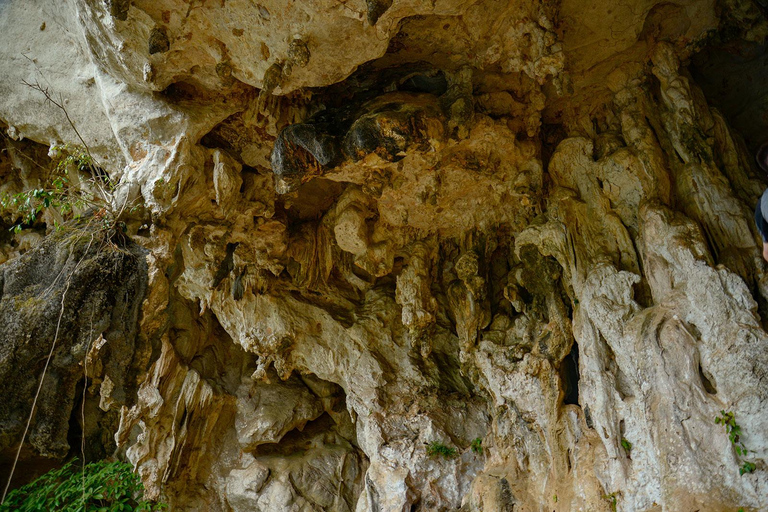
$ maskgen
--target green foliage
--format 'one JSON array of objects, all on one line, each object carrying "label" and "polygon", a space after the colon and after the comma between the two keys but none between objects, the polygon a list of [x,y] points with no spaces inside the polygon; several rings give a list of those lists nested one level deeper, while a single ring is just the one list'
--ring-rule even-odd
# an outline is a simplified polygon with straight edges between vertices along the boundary
[{"label": "green foliage", "polygon": [[746,473],[752,473],[756,470],[756,465],[753,463],[745,460],[739,470],[740,475],[744,475]]},{"label": "green foliage", "polygon": [[143,500],[143,486],[138,476],[132,472],[132,465],[118,461],[112,462],[101,461],[87,464],[84,469],[73,460],[59,469],[50,471],[24,487],[12,491],[0,507],[0,512],[12,511],[27,512],[49,511],[66,512],[151,512],[165,509],[166,505]]},{"label": "green foliage", "polygon": [[632,449],[632,443],[627,440],[628,439],[622,437],[621,441],[621,445],[628,455],[629,455]]},{"label": "green foliage", "polygon": [[[738,457],[747,456],[748,450],[741,440],[741,427],[735,422],[735,413],[722,410],[720,416],[715,418],[715,423],[724,425],[730,441]],[[740,475],[754,472],[756,468],[755,464],[747,461],[742,460],[742,464],[739,470]]]},{"label": "green foliage", "polygon": [[433,441],[428,444],[426,450],[428,455],[432,457],[437,456],[441,456],[447,459],[455,457],[458,451],[454,448],[449,447],[437,441]]},{"label": "green foliage", "polygon": [[83,172],[93,173],[94,161],[86,147],[68,144],[56,145],[51,147],[51,154],[57,163],[55,169],[60,174],[65,174],[71,169],[75,168]]},{"label": "green foliage", "polygon": [[[11,229],[15,233],[21,232],[23,226],[33,224],[41,212],[51,209],[56,211],[61,220],[80,217],[79,212],[88,208],[93,208],[99,211],[105,224],[112,222],[105,213],[106,209],[105,198],[114,191],[114,187],[103,170],[96,166],[87,148],[66,144],[50,148],[56,164],[36,188],[15,194],[3,194],[0,198],[0,206],[16,213],[20,219]],[[92,191],[82,185],[83,181],[78,178],[79,185],[73,184],[72,173],[86,173],[85,183],[90,183]]]},{"label": "green foliage", "polygon": [[475,438],[475,439],[471,441],[470,447],[472,451],[473,452],[477,454],[482,454],[483,450],[482,445],[482,439],[480,438]]},{"label": "green foliage", "polygon": [[740,440],[741,432],[741,428],[735,421],[735,417],[734,413],[721,410],[721,416],[715,418],[716,424],[723,424],[725,427],[730,440],[736,451],[737,455],[745,455],[748,451],[744,445]]},{"label": "green foliage", "polygon": [[608,501],[611,508],[612,512],[616,512],[617,510],[617,492],[613,492],[613,493],[602,496],[604,497],[602,498]]}]

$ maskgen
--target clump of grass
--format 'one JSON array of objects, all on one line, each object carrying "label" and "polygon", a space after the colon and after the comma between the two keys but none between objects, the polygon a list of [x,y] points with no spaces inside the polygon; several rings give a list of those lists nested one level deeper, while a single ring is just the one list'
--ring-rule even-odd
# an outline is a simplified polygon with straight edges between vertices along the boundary
[{"label": "clump of grass", "polygon": [[475,438],[475,439],[471,441],[470,447],[472,451],[473,452],[477,454],[482,454],[483,450],[482,443],[482,439],[480,438]]},{"label": "clump of grass", "polygon": [[448,446],[437,441],[433,441],[428,444],[426,449],[427,455],[433,457],[437,456],[441,456],[446,459],[454,458],[457,454],[457,450],[454,448]]}]

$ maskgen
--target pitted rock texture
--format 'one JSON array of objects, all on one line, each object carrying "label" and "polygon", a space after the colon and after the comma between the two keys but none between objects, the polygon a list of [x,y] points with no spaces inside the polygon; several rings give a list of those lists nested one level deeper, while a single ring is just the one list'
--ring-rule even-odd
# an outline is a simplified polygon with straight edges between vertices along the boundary
[{"label": "pitted rock texture", "polygon": [[[749,81],[768,33],[765,5],[749,0],[715,0],[601,2],[497,0],[210,1],[41,0],[0,5],[5,76],[0,76],[0,119],[5,125],[7,151],[0,155],[0,191],[14,193],[35,187],[48,165],[44,145],[79,142],[73,124],[117,185],[111,207],[122,212],[126,235],[146,250],[147,291],[132,325],[147,348],[134,388],[109,380],[132,395],[103,401],[119,411],[115,453],[134,463],[149,495],[179,510],[220,511],[680,511],[763,510],[768,508],[768,333],[768,279],[752,212],[766,184],[751,156],[766,131],[759,114],[765,91]],[[0,236],[0,256],[8,269],[58,239],[41,240],[55,218],[45,212],[33,226]],[[734,412],[748,454],[737,454],[716,415]],[[72,124],[23,81],[43,84],[65,100]],[[80,339],[84,323],[66,324],[66,339]],[[12,210],[3,209],[3,228],[17,222]],[[2,302],[10,326],[22,317]],[[11,335],[9,347],[28,334],[24,329]],[[50,423],[64,433],[69,426],[51,416]],[[756,471],[739,474],[746,460]]]}]

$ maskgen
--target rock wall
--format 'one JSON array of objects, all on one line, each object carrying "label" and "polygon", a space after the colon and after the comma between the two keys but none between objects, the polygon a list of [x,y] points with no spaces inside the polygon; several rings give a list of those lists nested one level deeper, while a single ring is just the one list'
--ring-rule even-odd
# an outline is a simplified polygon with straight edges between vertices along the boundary
[{"label": "rock wall", "polygon": [[[132,403],[151,355],[151,347],[137,331],[139,310],[147,286],[145,252],[123,236],[111,238],[93,229],[92,223],[84,221],[81,225],[47,237],[35,247],[0,267],[0,373],[5,389],[0,414],[3,435],[0,447],[3,477],[7,482],[21,439],[25,436],[16,482],[23,483],[47,464],[65,457],[77,450],[90,459],[104,458],[116,449],[113,433],[117,428],[120,406]],[[34,400],[36,413],[28,423]]]},{"label": "rock wall", "polygon": [[[7,151],[0,157],[1,190],[14,193],[38,186],[50,165],[45,146],[85,143],[115,187],[105,208],[120,212],[118,229],[131,239],[132,267],[121,272],[108,261],[93,260],[103,285],[93,286],[65,265],[40,262],[82,284],[82,303],[98,309],[99,328],[89,332],[82,313],[63,325],[67,338],[125,354],[116,368],[103,358],[112,389],[104,399],[106,376],[87,375],[86,392],[73,385],[86,353],[73,349],[53,365],[66,381],[49,395],[71,405],[80,393],[120,414],[106,423],[94,412],[77,431],[68,417],[38,409],[36,425],[50,425],[55,450],[33,435],[21,458],[29,464],[60,461],[88,431],[114,439],[117,454],[134,463],[150,495],[177,510],[346,511],[708,511],[768,509],[768,333],[768,285],[752,211],[765,185],[750,157],[767,129],[757,114],[765,91],[739,71],[761,50],[768,32],[765,6],[746,0],[655,2],[392,0],[303,1],[41,0],[0,3],[2,69],[0,111]],[[35,254],[60,255],[68,247],[52,227],[56,213],[43,211],[37,222],[2,236],[2,367],[20,371],[10,354],[40,324],[38,353],[48,346],[55,320],[49,314],[29,320],[14,295],[36,295]],[[1,415],[3,460],[9,463],[35,382],[14,373],[19,389]],[[747,454],[736,453],[717,415],[734,413]],[[40,311],[59,311],[59,296],[43,297]],[[23,370],[38,377],[40,354],[30,357]],[[14,210],[0,211],[5,227],[19,221]],[[124,302],[98,301],[127,292]],[[122,335],[110,337],[117,314]],[[65,106],[53,106],[41,89]]]}]

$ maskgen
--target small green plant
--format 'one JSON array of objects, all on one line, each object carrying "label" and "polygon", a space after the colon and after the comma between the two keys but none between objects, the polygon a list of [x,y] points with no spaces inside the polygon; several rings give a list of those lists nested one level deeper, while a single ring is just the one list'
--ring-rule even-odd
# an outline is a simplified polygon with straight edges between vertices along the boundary
[{"label": "small green plant", "polygon": [[62,467],[44,474],[32,482],[9,493],[0,508],[0,512],[18,511],[23,512],[51,511],[64,512],[100,511],[119,512],[151,512],[165,509],[167,505],[154,503],[143,499],[143,486],[138,476],[132,472],[132,466],[126,463],[101,461],[87,464],[82,468],[76,465],[75,459]]},{"label": "small green plant", "polygon": [[724,425],[730,441],[736,453],[742,460],[742,464],[739,469],[740,475],[754,472],[756,468],[755,464],[751,462],[743,460],[749,451],[741,440],[741,427],[735,422],[735,413],[721,410],[719,416],[715,418],[715,423]]},{"label": "small green plant", "polygon": [[621,442],[621,446],[629,456],[633,446],[631,442],[630,442],[625,438],[622,437]]},{"label": "small green plant", "polygon": [[433,441],[428,444],[426,449],[427,455],[432,457],[437,456],[441,456],[444,458],[449,459],[455,457],[457,453],[457,450],[439,442]]},{"label": "small green plant", "polygon": [[739,470],[740,475],[744,475],[746,473],[752,473],[756,470],[756,465],[753,463],[745,460]]},{"label": "small green plant", "polygon": [[[20,232],[24,225],[33,225],[40,213],[46,210],[55,210],[58,223],[69,218],[80,218],[79,212],[89,208],[100,211],[107,223],[106,211],[107,201],[113,191],[112,185],[105,173],[95,165],[87,149],[80,146],[66,144],[50,148],[56,164],[42,180],[37,188],[14,194],[3,194],[0,198],[0,206],[16,213],[21,219],[10,229],[16,233]],[[85,173],[86,178],[73,180],[73,173]],[[87,182],[91,186],[84,186]]]},{"label": "small green plant", "polygon": [[[22,81],[26,86],[41,93],[49,103],[61,111],[81,144],[64,144],[51,146],[49,154],[52,160],[52,165],[39,180],[35,188],[15,194],[3,194],[0,198],[0,206],[16,214],[18,219],[10,229],[17,234],[26,225],[31,225],[36,222],[40,213],[44,211],[50,211],[55,229],[60,227],[63,221],[78,218],[88,210],[94,212],[93,217],[101,222],[106,229],[112,229],[124,224],[118,221],[129,205],[125,202],[121,205],[115,204],[116,183],[111,180],[107,172],[101,168],[71,118],[61,95],[55,96],[37,81],[33,83]],[[137,207],[133,206],[128,209],[133,212]]]},{"label": "small green plant", "polygon": [[470,447],[472,451],[473,452],[477,454],[482,454],[483,450],[482,443],[482,439],[480,438],[476,438],[471,441]]},{"label": "small green plant", "polygon": [[617,510],[617,491],[606,495],[603,495],[603,499],[604,499],[609,502],[612,512],[616,512]]}]

